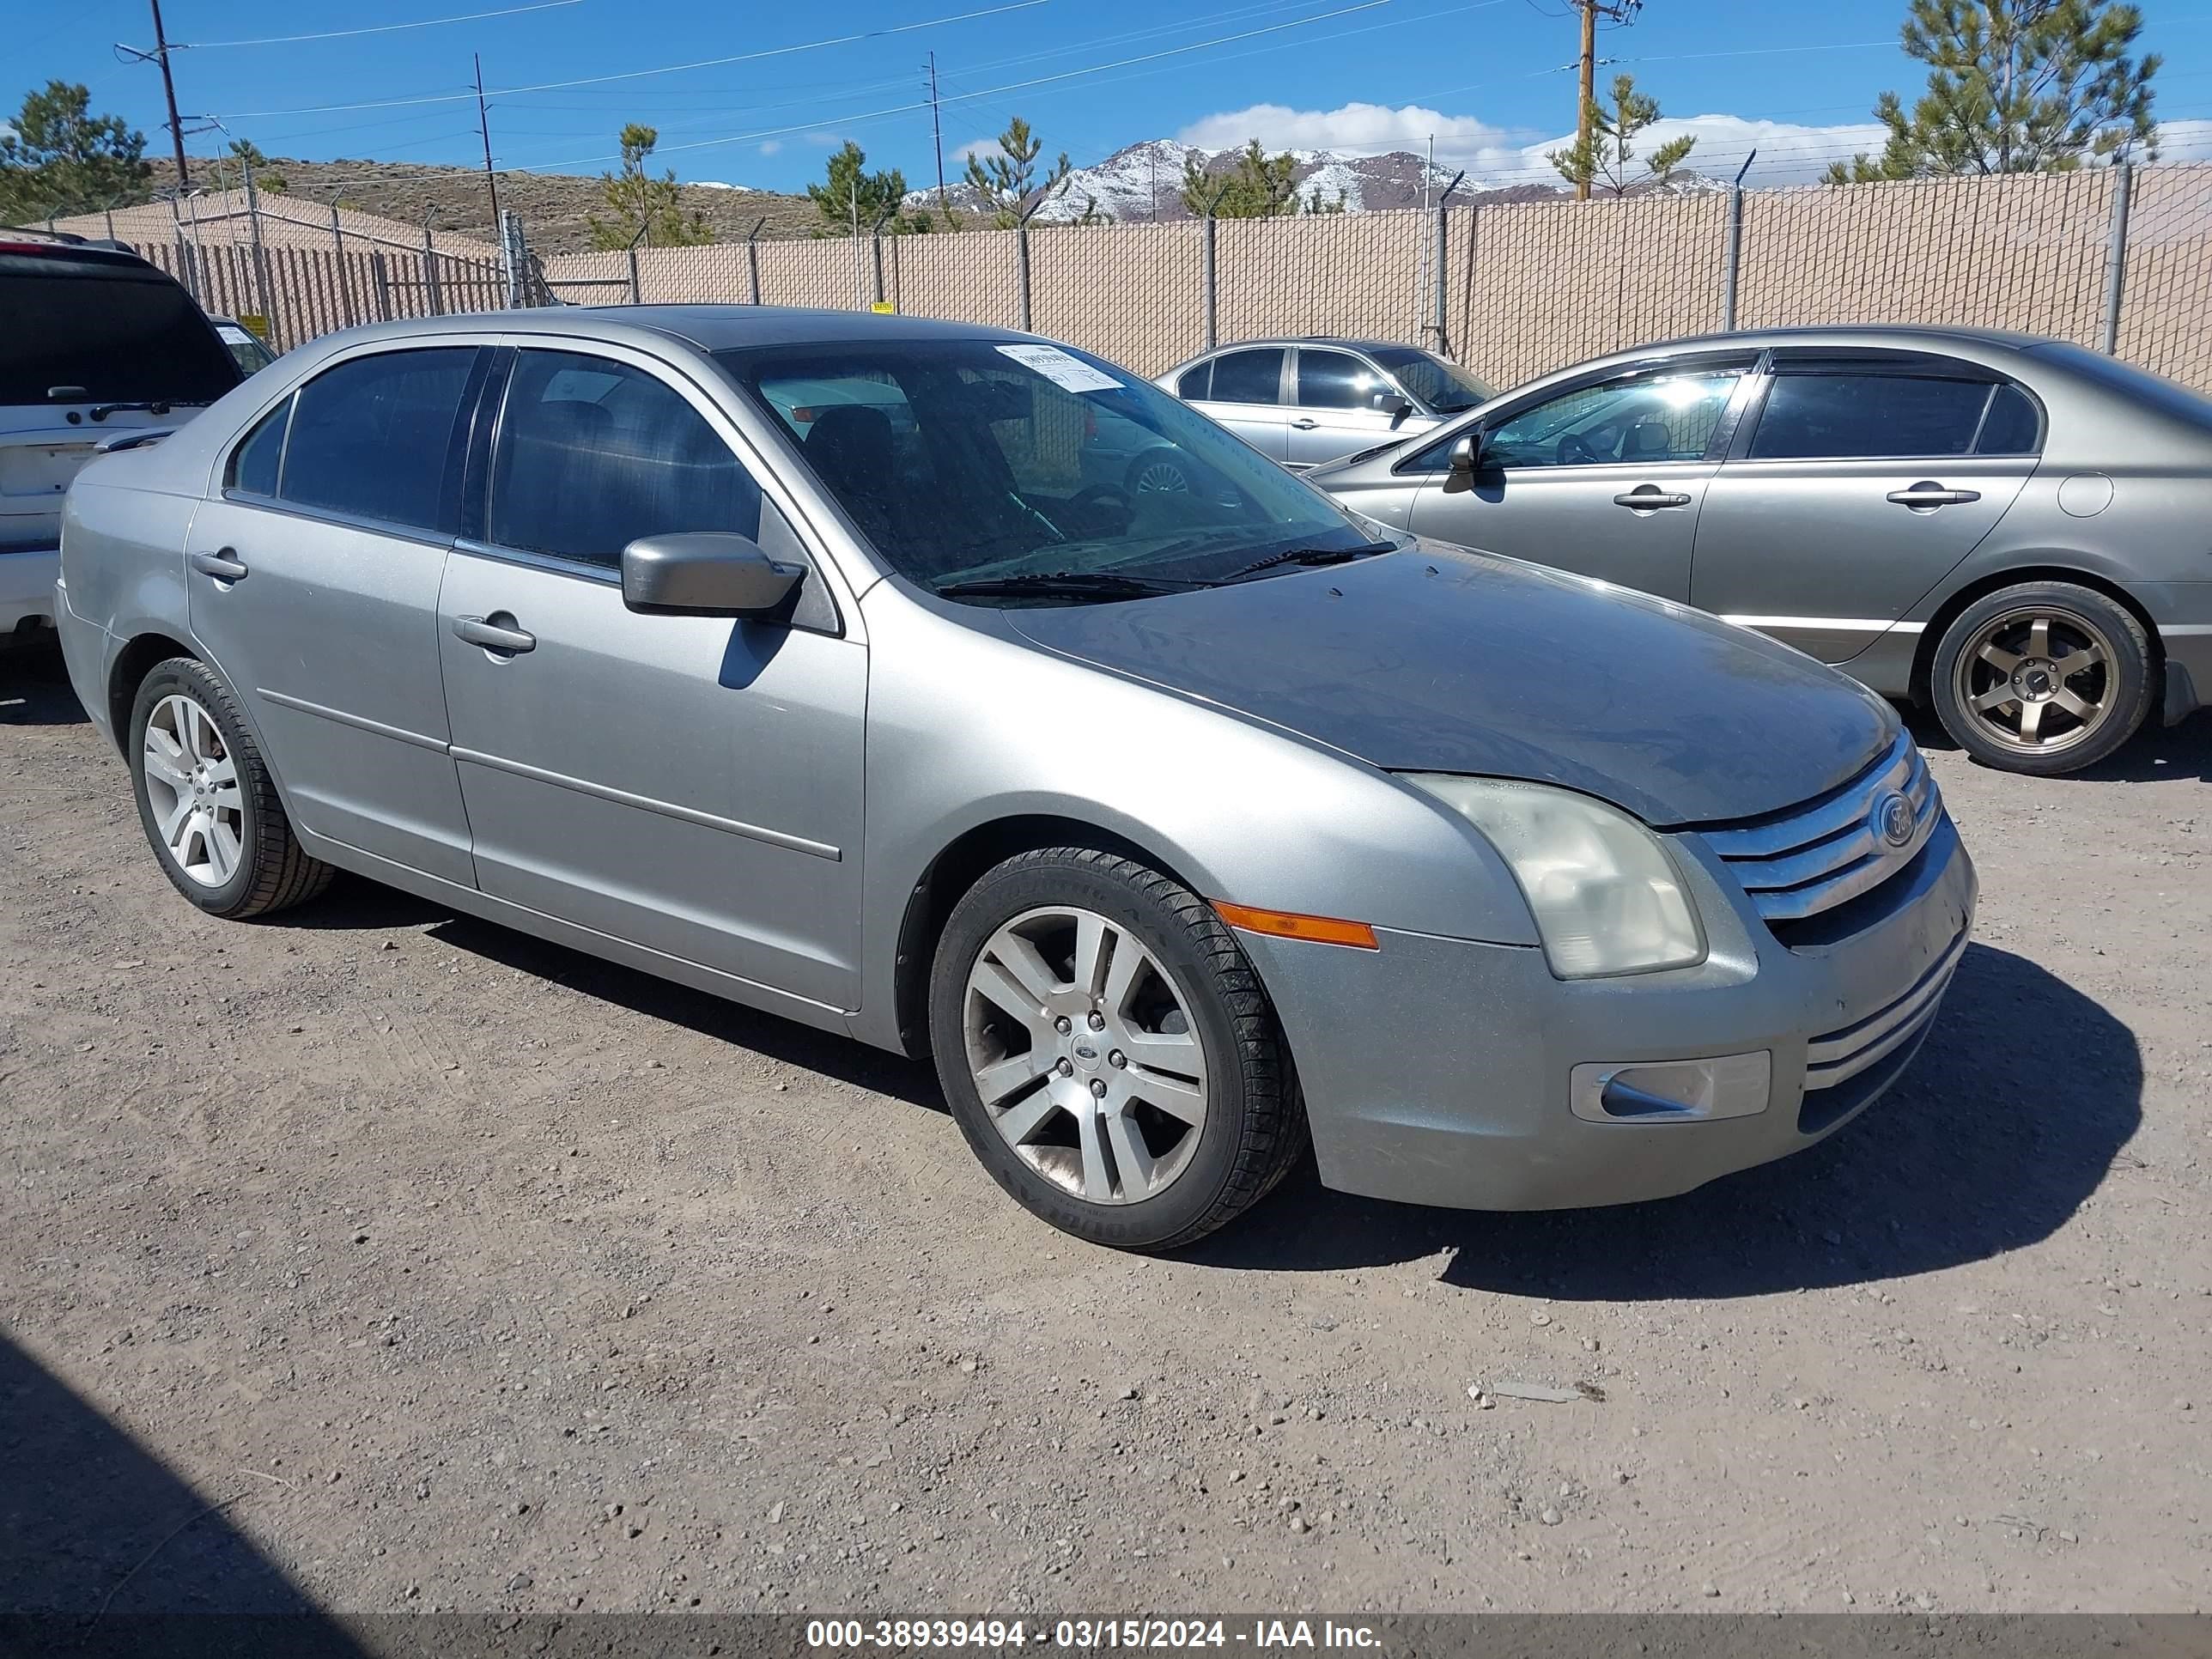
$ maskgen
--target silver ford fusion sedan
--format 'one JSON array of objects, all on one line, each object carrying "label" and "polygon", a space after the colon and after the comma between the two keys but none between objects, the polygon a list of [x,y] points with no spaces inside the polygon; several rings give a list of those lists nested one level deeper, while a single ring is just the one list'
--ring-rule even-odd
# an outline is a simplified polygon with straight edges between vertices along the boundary
[{"label": "silver ford fusion sedan", "polygon": [[[1087,1240],[1152,1250],[1186,1244],[1260,1200],[1310,1144],[1329,1186],[1400,1200],[1498,1209],[1612,1203],[1669,1194],[1813,1144],[1864,1108],[1911,1060],[1966,945],[1976,878],[1929,776],[1889,706],[1798,653],[1682,608],[1527,564],[1385,536],[1139,378],[1039,339],[963,325],[842,313],[698,307],[450,317],[335,334],[294,351],[167,439],[95,461],[69,494],[57,612],[75,689],[125,755],[153,853],[181,894],[211,915],[246,918],[313,897],[336,868],[934,1064],[963,1133],[992,1176],[1038,1216]],[[1136,431],[1190,486],[1131,488],[1088,453]]]}]

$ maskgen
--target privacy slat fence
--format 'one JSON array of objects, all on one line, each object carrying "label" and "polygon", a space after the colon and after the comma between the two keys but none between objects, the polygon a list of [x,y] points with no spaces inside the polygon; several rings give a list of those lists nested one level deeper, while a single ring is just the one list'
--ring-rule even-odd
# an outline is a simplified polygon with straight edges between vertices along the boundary
[{"label": "privacy slat fence", "polygon": [[[1267,220],[1061,227],[868,239],[840,238],[566,255],[522,262],[514,298],[580,304],[720,302],[863,308],[879,300],[902,312],[1000,325],[1029,325],[1146,373],[1156,373],[1213,343],[1270,333],[1345,333],[1439,347],[1499,386],[1619,347],[1737,325],[1885,322],[1993,325],[2113,348],[2126,360],[2212,391],[2212,165],[2155,167],[1741,193],[1723,190],[1569,204],[1510,204]],[[281,347],[354,322],[503,307],[511,289],[496,262],[383,247],[363,252],[350,240],[343,253],[294,246],[190,249],[179,241],[141,250],[190,283],[212,310],[267,315]]]}]

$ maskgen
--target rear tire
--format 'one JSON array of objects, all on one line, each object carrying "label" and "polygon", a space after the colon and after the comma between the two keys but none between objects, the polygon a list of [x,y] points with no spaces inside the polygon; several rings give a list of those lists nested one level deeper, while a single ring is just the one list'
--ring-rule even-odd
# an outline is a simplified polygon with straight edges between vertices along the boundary
[{"label": "rear tire", "polygon": [[2113,753],[2136,732],[2151,709],[2154,690],[2154,655],[2149,636],[2134,614],[2104,593],[2072,583],[2037,580],[1998,590],[1970,605],[1946,630],[1930,661],[1929,691],[1936,712],[1949,735],[1985,766],[2029,775],[2056,776],[2086,768]]},{"label": "rear tire", "polygon": [[1060,847],[1022,854],[991,869],[956,904],[938,945],[930,988],[930,1031],[940,1084],[970,1149],[1009,1194],[1049,1224],[1092,1243],[1138,1251],[1172,1251],[1223,1226],[1266,1195],[1305,1150],[1305,1117],[1270,1002],[1237,939],[1208,905],[1173,879],[1127,856]]},{"label": "rear tire", "polygon": [[304,852],[293,834],[272,779],[227,686],[204,663],[179,656],[156,664],[141,684],[132,708],[128,747],[133,789],[143,827],[164,872],[184,896],[208,914],[235,921],[270,914],[317,896],[327,887],[335,871]]}]

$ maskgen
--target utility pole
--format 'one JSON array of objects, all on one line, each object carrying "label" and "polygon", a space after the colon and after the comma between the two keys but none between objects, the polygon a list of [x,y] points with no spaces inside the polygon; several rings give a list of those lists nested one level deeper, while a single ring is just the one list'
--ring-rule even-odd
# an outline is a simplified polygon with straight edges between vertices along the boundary
[{"label": "utility pole", "polygon": [[162,78],[168,118],[167,124],[173,136],[173,155],[178,177],[178,188],[180,192],[189,185],[189,176],[170,61],[170,49],[166,39],[159,0],[150,0],[155,45],[153,55],[157,60]]},{"label": "utility pole", "polygon": [[[1617,23],[1626,24],[1641,8],[1642,0],[1571,0],[1580,15],[1579,86],[1575,155],[1588,158],[1595,95],[1595,39],[1597,19],[1601,14]],[[1587,170],[1577,181],[1577,200],[1584,202],[1589,198],[1591,181]]]},{"label": "utility pole", "polygon": [[484,166],[489,193],[494,232],[504,240],[497,185],[489,134],[487,106],[485,102],[480,53],[472,53],[475,72],[475,87],[483,149]]},{"label": "utility pole", "polygon": [[928,53],[927,67],[933,121],[933,137],[936,157],[939,202],[941,213],[949,216],[942,148],[938,82],[933,50]]}]

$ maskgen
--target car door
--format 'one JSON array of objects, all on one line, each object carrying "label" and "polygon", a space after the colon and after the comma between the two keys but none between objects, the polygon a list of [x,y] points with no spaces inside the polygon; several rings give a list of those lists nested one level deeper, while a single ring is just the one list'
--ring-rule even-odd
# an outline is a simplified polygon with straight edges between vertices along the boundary
[{"label": "car door", "polygon": [[1756,357],[1747,353],[1637,370],[1553,391],[1497,413],[1482,432],[1481,464],[1473,474],[1451,472],[1448,456],[1459,431],[1422,451],[1408,465],[1427,473],[1410,509],[1410,528],[1422,536],[1531,560],[1678,600],[1689,598],[1694,532],[1707,488],[1716,472],[1728,420]]},{"label": "car door", "polygon": [[[440,639],[453,740],[483,890],[582,927],[838,1010],[856,1006],[866,659],[781,506],[761,489],[763,470],[710,398],[679,373],[639,354],[596,344],[590,351],[526,347],[515,352],[484,469],[489,483],[481,527],[456,544],[442,594]],[[624,606],[618,568],[623,546],[647,534],[713,530],[753,536],[773,556],[811,564],[790,623],[635,613]]]},{"label": "car door", "polygon": [[2042,426],[2040,408],[2027,391],[1980,366],[1924,354],[1838,354],[1782,350],[1771,361],[1771,377],[1711,489],[1697,533],[1691,599],[1700,607],[1772,634],[1827,662],[1845,662],[1869,646],[1990,533],[2035,469]]},{"label": "car door", "polygon": [[220,495],[197,509],[186,548],[189,620],[203,650],[243,702],[301,828],[459,884],[473,884],[470,840],[440,687],[438,599],[447,550],[458,528],[465,423],[489,351],[467,343],[362,351],[326,368],[263,417],[227,457]]},{"label": "car door", "polygon": [[1307,345],[1296,348],[1294,371],[1295,403],[1286,432],[1286,463],[1297,471],[1320,465],[1404,434],[1404,400],[1397,388],[1372,366],[1351,352]]},{"label": "car door", "polygon": [[[1178,392],[1201,411],[1277,462],[1287,461],[1289,426],[1293,411],[1286,406],[1287,349],[1278,346],[1238,348],[1224,352],[1185,374],[1178,384]],[[1200,397],[1181,390],[1185,384],[1199,390],[1198,370],[1204,369],[1207,378]]]}]

